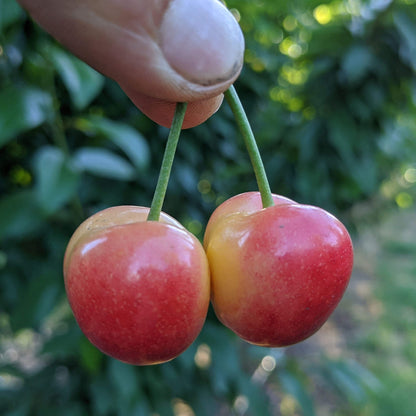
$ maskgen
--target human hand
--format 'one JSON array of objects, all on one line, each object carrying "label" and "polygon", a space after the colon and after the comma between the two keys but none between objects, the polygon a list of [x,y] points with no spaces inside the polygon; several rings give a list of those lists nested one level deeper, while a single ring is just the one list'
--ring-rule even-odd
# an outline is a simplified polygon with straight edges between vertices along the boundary
[{"label": "human hand", "polygon": [[176,102],[189,102],[183,126],[188,128],[202,123],[216,111],[222,102],[224,92],[239,75],[243,63],[244,39],[238,24],[229,11],[217,0],[73,0],[17,0],[40,25],[73,53],[100,72],[116,81],[139,109],[154,121],[165,126],[170,126]]}]

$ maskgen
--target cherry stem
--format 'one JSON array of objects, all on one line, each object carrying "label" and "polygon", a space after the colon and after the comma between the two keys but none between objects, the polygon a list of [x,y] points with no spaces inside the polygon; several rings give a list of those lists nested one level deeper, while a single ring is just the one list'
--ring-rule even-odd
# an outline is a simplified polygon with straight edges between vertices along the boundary
[{"label": "cherry stem", "polygon": [[263,208],[269,207],[274,205],[274,202],[262,159],[253,133],[249,122],[241,102],[233,85],[224,93],[224,95],[234,115],[237,124],[243,137],[253,168],[258,186],[261,196]]},{"label": "cherry stem", "polygon": [[187,103],[177,103],[176,106],[174,115],[168,137],[162,161],[160,172],[147,219],[149,221],[158,221],[160,216],[166,193],[177,146],[179,139],[186,110]]}]

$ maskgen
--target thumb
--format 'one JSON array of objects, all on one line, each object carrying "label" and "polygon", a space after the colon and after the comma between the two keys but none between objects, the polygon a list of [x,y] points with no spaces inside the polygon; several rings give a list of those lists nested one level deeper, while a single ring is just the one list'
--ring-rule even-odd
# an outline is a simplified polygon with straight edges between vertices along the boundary
[{"label": "thumb", "polygon": [[[200,124],[213,114],[219,107],[223,98],[222,94],[237,77],[242,68],[244,49],[244,39],[237,22],[230,12],[217,0],[171,0],[163,12],[160,24],[156,29],[156,46],[158,53],[153,55],[154,63],[148,67],[151,72],[129,83],[120,82],[123,88],[137,106],[152,119],[162,125],[169,126],[172,119],[176,101],[189,101],[184,123],[184,128]],[[154,81],[153,85],[149,84],[150,79]]]},{"label": "thumb", "polygon": [[35,20],[71,51],[94,68],[118,82],[136,105],[157,122],[167,125],[175,103],[179,101],[191,102],[185,121],[185,127],[198,124],[211,115],[218,107],[222,99],[221,95],[238,76],[242,66],[244,47],[244,40],[237,22],[219,0],[126,0],[122,2],[116,0],[20,0]]},{"label": "thumb", "polygon": [[166,10],[159,29],[159,44],[165,60],[177,75],[185,81],[184,85],[192,91],[192,95],[197,97],[204,96],[209,92],[223,92],[225,85],[238,74],[241,69],[244,49],[244,40],[240,29],[235,19],[219,0],[172,0]]}]

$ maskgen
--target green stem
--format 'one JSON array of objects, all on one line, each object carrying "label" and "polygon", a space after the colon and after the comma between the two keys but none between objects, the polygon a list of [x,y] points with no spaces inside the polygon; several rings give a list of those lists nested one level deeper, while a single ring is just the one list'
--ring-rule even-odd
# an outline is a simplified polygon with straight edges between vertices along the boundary
[{"label": "green stem", "polygon": [[161,167],[158,180],[151,205],[147,220],[150,221],[158,221],[161,212],[167,189],[174,157],[182,126],[183,120],[185,115],[187,104],[185,103],[177,103],[171,127],[167,141]]},{"label": "green stem", "polygon": [[274,203],[270,187],[262,160],[260,154],[256,141],[243,107],[235,89],[232,85],[224,94],[227,101],[230,106],[244,140],[251,161],[262,200],[263,207],[266,208],[274,205]]}]

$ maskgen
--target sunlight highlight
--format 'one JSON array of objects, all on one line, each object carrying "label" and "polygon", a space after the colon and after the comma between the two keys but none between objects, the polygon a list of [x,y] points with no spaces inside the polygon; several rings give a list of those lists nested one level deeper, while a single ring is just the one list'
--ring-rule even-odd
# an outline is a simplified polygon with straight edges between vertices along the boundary
[{"label": "sunlight highlight", "polygon": [[332,13],[330,7],[327,5],[323,4],[318,6],[314,9],[313,14],[315,19],[319,24],[324,25],[328,24],[332,19]]},{"label": "sunlight highlight", "polygon": [[411,207],[413,204],[413,199],[411,195],[409,193],[405,192],[401,192],[396,196],[395,201],[398,206],[403,209]]},{"label": "sunlight highlight", "polygon": [[405,172],[403,176],[406,182],[412,184],[416,183],[416,168],[408,168]]},{"label": "sunlight highlight", "polygon": [[237,21],[238,22],[240,22],[241,18],[241,15],[238,9],[234,8],[233,8],[229,10],[234,17]]},{"label": "sunlight highlight", "polygon": [[261,364],[262,368],[267,372],[272,372],[276,367],[276,362],[275,358],[269,355],[267,355],[262,359]]},{"label": "sunlight highlight", "polygon": [[289,36],[284,39],[279,45],[279,49],[281,53],[290,57],[294,59],[297,58],[302,55],[303,51],[302,47],[291,37]]},{"label": "sunlight highlight", "polygon": [[195,220],[190,220],[186,225],[186,229],[193,234],[197,235],[201,232],[203,228],[202,223],[197,220],[193,219]]},{"label": "sunlight highlight", "polygon": [[307,80],[308,79],[309,71],[305,68],[303,68],[299,69],[288,65],[284,65],[281,69],[281,76],[291,84],[294,85],[300,85],[304,84]]},{"label": "sunlight highlight", "polygon": [[241,415],[245,414],[249,407],[249,400],[246,396],[242,395],[240,395],[235,398],[234,406],[233,406],[237,414]]},{"label": "sunlight highlight", "polygon": [[294,416],[298,413],[296,413],[297,408],[297,404],[295,400],[292,396],[288,395],[285,395],[282,399],[280,405],[280,409],[282,416]]},{"label": "sunlight highlight", "polygon": [[177,416],[195,416],[195,414],[191,407],[186,403],[180,399],[174,399],[173,403],[173,407],[174,415]]},{"label": "sunlight highlight", "polygon": [[206,344],[200,344],[194,357],[195,364],[200,368],[203,369],[207,369],[211,364],[212,359],[211,358],[211,351],[210,347]]},{"label": "sunlight highlight", "polygon": [[298,25],[298,23],[295,17],[290,15],[289,15],[284,19],[283,24],[283,26],[286,31],[292,31],[296,29]]}]

